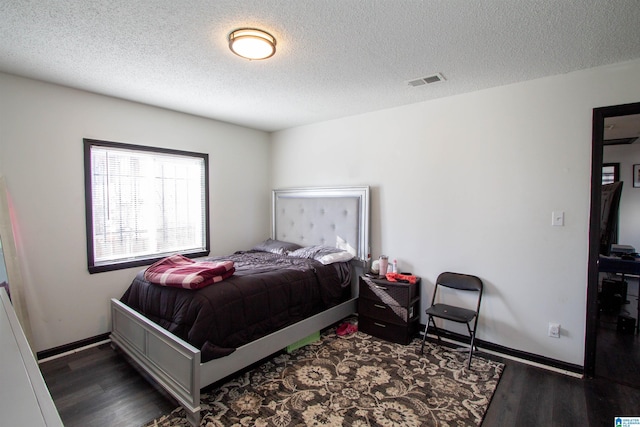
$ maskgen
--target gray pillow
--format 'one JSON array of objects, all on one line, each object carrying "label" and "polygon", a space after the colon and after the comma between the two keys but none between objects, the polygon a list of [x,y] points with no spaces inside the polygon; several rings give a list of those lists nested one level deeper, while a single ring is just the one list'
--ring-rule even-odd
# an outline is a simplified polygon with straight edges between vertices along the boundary
[{"label": "gray pillow", "polygon": [[256,251],[269,252],[271,253],[285,255],[290,252],[302,248],[302,246],[294,243],[281,241],[270,238],[266,240],[253,247],[252,250]]},{"label": "gray pillow", "polygon": [[294,257],[314,259],[326,265],[338,262],[345,262],[350,260],[355,256],[347,251],[334,247],[319,245],[314,246],[304,247],[288,253],[289,256]]}]

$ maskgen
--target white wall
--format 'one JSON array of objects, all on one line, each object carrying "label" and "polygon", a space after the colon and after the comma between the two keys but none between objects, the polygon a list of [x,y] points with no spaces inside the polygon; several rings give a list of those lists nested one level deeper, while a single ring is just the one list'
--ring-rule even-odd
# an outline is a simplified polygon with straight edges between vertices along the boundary
[{"label": "white wall", "polygon": [[2,243],[0,240],[0,283],[6,282],[8,279],[5,262],[4,261],[4,256],[2,248]]},{"label": "white wall", "polygon": [[[634,62],[568,74],[281,131],[272,135],[272,187],[369,184],[372,188],[372,251],[375,259],[382,252],[397,260],[402,271],[410,270],[423,278],[422,309],[426,308],[437,275],[446,270],[475,274],[483,279],[486,285],[478,337],[484,341],[583,366],[586,304],[592,110],[596,107],[640,101],[640,62]],[[562,324],[561,339],[546,337],[549,321]],[[560,210],[565,212],[565,227],[551,227],[551,213]]]},{"label": "white wall", "polygon": [[637,215],[640,211],[640,188],[633,187],[633,164],[640,164],[640,146],[637,142],[634,144],[616,145],[612,146],[606,146],[603,151],[603,163],[620,163],[620,180],[624,182],[620,202],[619,225],[619,243],[633,246],[637,251],[640,250],[640,222]]},{"label": "white wall", "polygon": [[[583,364],[586,291],[592,108],[640,101],[640,61],[547,78],[283,131],[270,136],[262,132],[0,73],[0,176],[4,174],[18,221],[16,243],[20,252],[36,352],[108,332],[108,299],[120,296],[138,269],[88,275],[86,264],[82,138],[94,138],[210,153],[212,254],[222,254],[247,247],[269,234],[270,188],[328,185],[372,185],[372,232],[373,256],[385,253],[398,260],[401,269],[423,276],[423,310],[437,274],[448,269],[480,275],[487,285],[478,337],[497,344],[579,365]],[[564,334],[560,340],[546,337],[548,321],[561,322]],[[565,210],[566,226],[551,227],[551,211]]]},{"label": "white wall", "polygon": [[121,296],[139,268],[90,275],[87,271],[84,198],[83,137],[209,153],[212,254],[223,254],[247,248],[270,235],[269,134],[215,121],[17,77],[0,73],[0,175],[4,175],[16,214],[18,234],[16,240],[21,261],[35,350],[40,351],[98,335],[110,331],[109,298]]}]

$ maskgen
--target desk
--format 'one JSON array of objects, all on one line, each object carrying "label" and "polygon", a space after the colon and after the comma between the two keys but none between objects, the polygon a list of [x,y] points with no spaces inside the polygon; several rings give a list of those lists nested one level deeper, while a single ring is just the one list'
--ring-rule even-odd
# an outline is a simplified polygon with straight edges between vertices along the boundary
[{"label": "desk", "polygon": [[[598,265],[598,271],[601,272],[615,273],[620,274],[624,277],[625,274],[630,274],[640,276],[640,258],[636,258],[633,260],[625,260],[618,257],[606,256],[600,255]],[[640,332],[640,294],[637,298],[637,308],[638,310],[636,322],[636,333]]]}]

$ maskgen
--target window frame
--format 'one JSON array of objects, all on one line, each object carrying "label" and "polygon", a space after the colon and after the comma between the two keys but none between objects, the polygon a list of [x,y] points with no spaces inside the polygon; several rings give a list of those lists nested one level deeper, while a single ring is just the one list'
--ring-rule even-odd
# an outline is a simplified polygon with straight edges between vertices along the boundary
[{"label": "window frame", "polygon": [[604,179],[604,168],[609,167],[613,168],[613,173],[611,174],[613,177],[613,181],[611,182],[616,182],[620,181],[620,163],[603,163],[602,167],[603,175],[603,180],[602,184],[605,184]]},{"label": "window frame", "polygon": [[182,255],[191,258],[206,256],[210,254],[210,214],[209,191],[209,167],[208,154],[188,151],[139,145],[134,144],[83,138],[84,150],[85,206],[87,251],[87,266],[90,274],[149,265],[167,256],[166,254],[158,255],[152,255],[148,257],[125,261],[117,261],[96,265],[94,249],[94,236],[92,180],[93,175],[91,153],[91,148],[95,146],[142,152],[147,152],[179,156],[201,158],[204,162],[204,170],[205,250],[203,251],[183,253]]}]

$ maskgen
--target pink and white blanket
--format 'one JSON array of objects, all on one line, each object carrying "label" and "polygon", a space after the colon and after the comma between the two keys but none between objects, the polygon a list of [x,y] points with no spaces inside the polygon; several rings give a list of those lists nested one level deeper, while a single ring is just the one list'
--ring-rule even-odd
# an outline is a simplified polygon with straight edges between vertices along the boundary
[{"label": "pink and white blanket", "polygon": [[234,261],[195,261],[181,255],[172,255],[153,264],[147,268],[144,274],[144,278],[148,281],[155,284],[163,286],[179,287],[189,289],[198,289],[221,281],[233,275],[235,271]]}]

